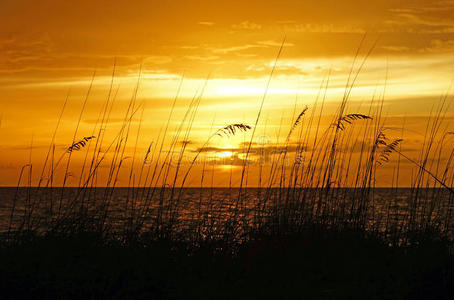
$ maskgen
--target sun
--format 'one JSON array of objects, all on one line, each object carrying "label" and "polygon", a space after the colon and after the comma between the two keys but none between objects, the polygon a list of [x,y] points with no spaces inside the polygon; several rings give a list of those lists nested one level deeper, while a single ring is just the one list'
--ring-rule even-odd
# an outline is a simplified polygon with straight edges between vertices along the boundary
[{"label": "sun", "polygon": [[229,151],[223,151],[225,152],[221,152],[217,153],[217,156],[222,158],[231,157],[233,154],[233,152]]},{"label": "sun", "polygon": [[215,154],[219,157],[222,158],[224,158],[231,157],[233,154],[234,153],[230,150],[234,148],[233,147],[231,144],[226,144],[220,148],[222,149],[226,149],[225,151],[221,151]]}]

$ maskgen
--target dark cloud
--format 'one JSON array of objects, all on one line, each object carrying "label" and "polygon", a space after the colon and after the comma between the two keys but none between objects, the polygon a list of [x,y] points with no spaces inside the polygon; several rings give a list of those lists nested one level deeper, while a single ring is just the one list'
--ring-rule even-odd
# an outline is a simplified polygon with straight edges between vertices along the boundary
[{"label": "dark cloud", "polygon": [[[282,145],[259,145],[255,143],[249,149],[251,155],[261,155],[259,154],[272,155],[286,152],[290,153],[294,153],[298,151],[302,151],[300,145],[290,144],[288,146]],[[241,147],[223,148],[212,146],[201,148],[194,150],[194,152],[200,152],[205,153],[209,152],[214,153],[231,152],[237,154],[242,154],[247,152],[248,148],[247,144],[242,144]]]}]

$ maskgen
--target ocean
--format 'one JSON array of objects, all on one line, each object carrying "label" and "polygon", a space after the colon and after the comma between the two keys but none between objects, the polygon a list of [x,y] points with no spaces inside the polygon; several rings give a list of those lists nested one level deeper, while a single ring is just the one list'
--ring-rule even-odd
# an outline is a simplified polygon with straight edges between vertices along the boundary
[{"label": "ocean", "polygon": [[56,220],[74,222],[84,219],[96,220],[114,231],[120,231],[132,224],[140,224],[142,229],[150,228],[159,224],[170,224],[181,231],[211,229],[224,227],[226,222],[234,222],[249,226],[254,226],[282,222],[283,217],[289,222],[303,222],[309,220],[316,220],[336,225],[345,222],[359,222],[368,229],[381,231],[398,230],[409,230],[410,223],[419,226],[430,224],[451,232],[451,223],[454,197],[452,193],[444,189],[379,188],[369,189],[338,188],[326,189],[308,188],[304,189],[266,188],[246,188],[241,190],[237,188],[95,188],[88,189],[70,188],[25,188],[3,187],[0,191],[0,232],[23,229],[45,230],[54,225]]}]

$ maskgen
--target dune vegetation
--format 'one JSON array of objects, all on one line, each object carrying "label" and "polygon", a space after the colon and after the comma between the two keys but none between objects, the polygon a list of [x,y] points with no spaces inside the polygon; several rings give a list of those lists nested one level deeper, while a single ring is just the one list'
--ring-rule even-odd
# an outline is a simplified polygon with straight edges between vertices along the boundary
[{"label": "dune vegetation", "polygon": [[[446,119],[452,100],[448,94],[443,95],[428,117],[423,142],[418,152],[409,154],[404,151],[405,137],[388,127],[383,110],[386,86],[359,111],[351,111],[348,100],[370,51],[364,58],[356,56],[336,113],[328,127],[321,124],[330,77],[326,77],[312,106],[295,105],[291,124],[280,126],[285,139],[273,144],[273,154],[269,155],[267,147],[257,142],[258,128],[267,94],[259,101],[255,122],[251,124],[236,121],[212,128],[205,142],[195,152],[189,149],[191,134],[203,92],[203,87],[192,99],[174,134],[169,134],[178,95],[169,109],[168,119],[157,140],[151,141],[144,155],[137,151],[140,129],[133,130],[132,120],[141,114],[141,104],[137,97],[140,79],[125,111],[121,127],[112,140],[106,140],[105,133],[116,97],[114,65],[110,90],[91,132],[80,132],[79,126],[93,86],[89,86],[70,144],[62,151],[55,147],[55,140],[66,105],[65,101],[40,170],[34,170],[32,160],[21,168],[17,187],[8,189],[12,197],[6,201],[7,220],[2,221],[0,272],[2,293],[16,299],[21,297],[182,299],[187,298],[272,298],[296,295],[304,299],[447,299],[454,291],[454,258],[452,251],[454,197],[453,128]],[[241,170],[237,186],[232,185],[232,174],[224,189],[211,187],[215,164],[207,155],[207,149],[217,141],[238,135],[245,135],[241,157],[236,163]],[[393,186],[384,190],[376,186],[376,171],[391,164]],[[414,168],[410,186],[400,187],[399,174],[401,161],[409,162]],[[203,169],[199,177],[200,188],[186,187],[195,165]],[[80,174],[71,173],[72,155],[85,155]],[[129,172],[128,187],[117,187],[120,172]],[[67,187],[68,177],[76,178],[78,187]],[[253,180],[247,176],[253,167],[260,176]],[[32,172],[40,172],[39,182],[32,183]],[[266,91],[273,77],[274,67],[266,84]],[[133,145],[134,153],[128,154],[125,147]],[[109,175],[99,176],[101,167]],[[274,63],[278,63],[283,44]]]}]

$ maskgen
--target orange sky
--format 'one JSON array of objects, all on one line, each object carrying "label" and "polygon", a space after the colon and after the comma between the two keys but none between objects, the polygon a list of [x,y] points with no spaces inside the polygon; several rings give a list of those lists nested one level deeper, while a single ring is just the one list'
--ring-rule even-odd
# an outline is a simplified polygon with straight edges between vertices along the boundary
[{"label": "orange sky", "polygon": [[[301,0],[159,1],[152,0],[112,1],[2,0],[0,8],[0,185],[16,185],[21,166],[28,162],[31,142],[33,144],[32,161],[38,168],[46,152],[62,106],[69,89],[69,100],[55,142],[61,152],[70,144],[83,101],[95,70],[96,74],[76,138],[90,135],[99,112],[107,97],[115,57],[117,66],[114,86],[119,92],[105,136],[112,139],[118,130],[127,105],[134,90],[141,63],[143,72],[138,93],[138,102],[145,104],[137,155],[143,155],[151,141],[156,141],[159,130],[166,121],[182,75],[184,80],[170,131],[174,130],[193,96],[209,77],[190,137],[190,151],[199,148],[209,135],[211,123],[216,127],[235,122],[254,123],[259,105],[280,44],[286,35],[286,42],[271,83],[258,131],[275,144],[279,123],[290,124],[296,96],[298,107],[313,105],[322,81],[331,69],[325,114],[332,115],[340,101],[356,50],[363,36],[368,32],[360,54],[361,59],[373,45],[377,43],[359,76],[348,106],[350,112],[367,112],[367,104],[375,93],[381,94],[387,77],[384,113],[389,127],[400,128],[405,120],[406,151],[412,155],[421,143],[430,110],[449,89],[454,75],[454,1],[425,0],[421,1],[390,1],[382,0],[360,1]],[[238,151],[245,137],[238,136],[232,139],[217,140],[213,146]],[[454,130],[454,110],[450,107],[442,130]],[[215,185],[225,185],[225,167],[220,166]],[[377,175],[378,185],[390,185],[389,176],[385,173]],[[137,114],[132,131],[136,132],[141,114]],[[74,156],[74,169],[85,155]],[[131,156],[135,136],[128,145],[127,151]],[[127,171],[118,184],[126,184]]]}]

